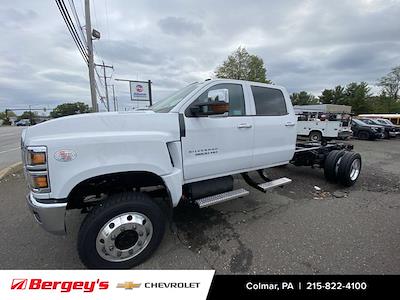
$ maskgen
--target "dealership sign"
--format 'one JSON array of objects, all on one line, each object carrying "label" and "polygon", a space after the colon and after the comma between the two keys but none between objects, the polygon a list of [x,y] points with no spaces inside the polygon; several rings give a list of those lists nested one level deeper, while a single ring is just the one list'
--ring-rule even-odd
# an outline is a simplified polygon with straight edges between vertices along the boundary
[{"label": "dealership sign", "polygon": [[151,82],[149,81],[129,81],[130,85],[131,99],[133,101],[151,101]]}]

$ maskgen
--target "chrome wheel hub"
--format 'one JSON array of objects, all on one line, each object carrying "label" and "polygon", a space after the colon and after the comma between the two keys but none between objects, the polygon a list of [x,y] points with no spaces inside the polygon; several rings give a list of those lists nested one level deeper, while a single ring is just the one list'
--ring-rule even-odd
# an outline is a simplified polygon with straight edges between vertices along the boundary
[{"label": "chrome wheel hub", "polygon": [[115,262],[119,262],[128,260],[136,256],[146,248],[152,238],[153,230],[152,224],[149,218],[141,213],[133,212],[127,212],[117,216],[108,221],[100,230],[96,239],[96,249],[99,255],[105,260]]},{"label": "chrome wheel hub", "polygon": [[361,167],[361,163],[359,159],[355,159],[352,163],[350,170],[350,178],[353,182],[354,181],[358,178],[360,171]]}]

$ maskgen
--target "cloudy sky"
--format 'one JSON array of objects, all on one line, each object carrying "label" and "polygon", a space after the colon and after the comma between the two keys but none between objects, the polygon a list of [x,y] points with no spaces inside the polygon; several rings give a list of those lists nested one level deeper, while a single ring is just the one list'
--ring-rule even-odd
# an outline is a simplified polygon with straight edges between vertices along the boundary
[{"label": "cloudy sky", "polygon": [[[290,92],[305,90],[318,95],[322,89],[354,81],[366,81],[372,85],[393,67],[400,64],[400,1],[351,0],[347,1],[268,1],[204,0],[200,1],[132,0],[91,0],[93,27],[102,33],[101,39],[94,42],[96,51],[96,61],[114,65],[113,78],[126,78],[153,81],[154,96],[157,100],[174,90],[192,82],[211,78],[216,67],[238,46],[245,46],[249,52],[261,56],[266,64],[268,78],[277,84],[286,86]],[[55,2],[50,0],[38,0],[32,1],[14,0],[1,2],[0,8],[0,111],[6,108],[39,107],[54,107],[62,102],[79,100],[90,104],[90,98],[87,68],[74,43],[62,19]],[[114,82],[121,109],[132,107],[127,83]],[[84,26],[83,0],[64,0],[69,10],[69,1],[74,2],[81,21]]]}]

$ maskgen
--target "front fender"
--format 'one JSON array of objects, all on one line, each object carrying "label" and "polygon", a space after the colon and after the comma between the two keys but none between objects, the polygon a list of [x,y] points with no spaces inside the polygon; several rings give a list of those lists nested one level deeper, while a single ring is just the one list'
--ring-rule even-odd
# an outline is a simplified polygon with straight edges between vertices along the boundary
[{"label": "front fender", "polygon": [[[40,143],[48,145],[48,162],[51,192],[47,195],[51,199],[61,199],[66,198],[74,187],[81,182],[87,179],[101,175],[121,172],[136,171],[145,171],[153,173],[161,177],[173,173],[174,169],[172,165],[167,147],[167,143],[171,141],[172,137],[162,132],[136,132],[132,134],[112,132],[112,136],[105,133],[81,137],[58,137],[55,141],[49,140]],[[68,162],[59,161],[55,159],[55,153],[60,150],[68,150],[76,152],[76,158]]]}]

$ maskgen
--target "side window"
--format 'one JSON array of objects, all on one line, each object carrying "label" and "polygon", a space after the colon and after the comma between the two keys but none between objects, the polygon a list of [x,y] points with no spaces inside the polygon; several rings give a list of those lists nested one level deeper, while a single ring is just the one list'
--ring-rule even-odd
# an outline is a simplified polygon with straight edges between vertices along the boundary
[{"label": "side window", "polygon": [[287,109],[285,99],[282,93],[279,89],[270,88],[254,86],[251,86],[252,91],[255,103],[256,111],[256,115],[271,116],[279,116],[287,114]]},{"label": "side window", "polygon": [[225,92],[227,99],[226,99],[229,103],[229,116],[241,116],[246,114],[245,107],[245,101],[244,96],[243,89],[241,84],[217,84],[208,89],[199,96],[191,105],[195,105],[201,103],[205,103],[212,100],[208,98],[211,91],[217,90],[221,91],[221,90]]}]

